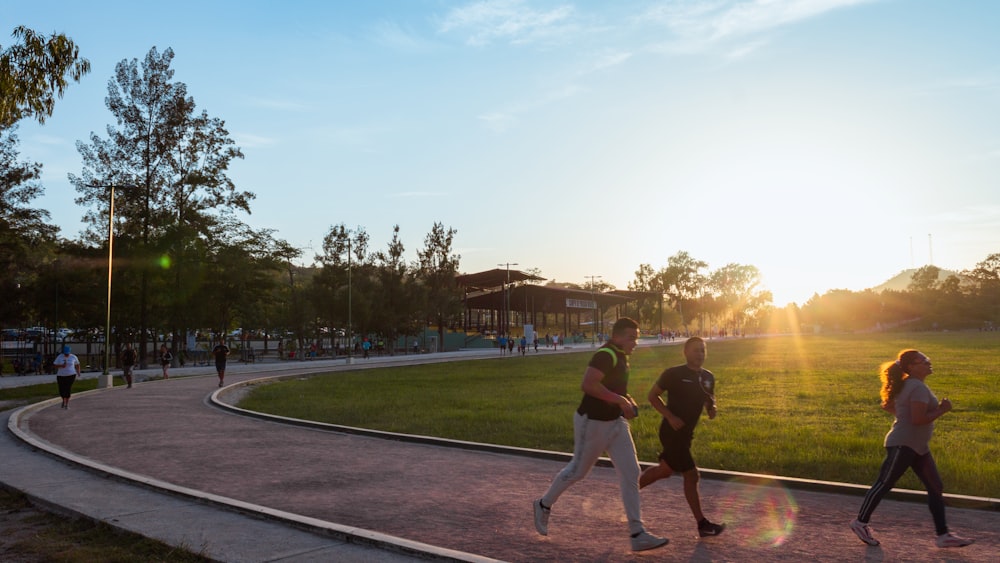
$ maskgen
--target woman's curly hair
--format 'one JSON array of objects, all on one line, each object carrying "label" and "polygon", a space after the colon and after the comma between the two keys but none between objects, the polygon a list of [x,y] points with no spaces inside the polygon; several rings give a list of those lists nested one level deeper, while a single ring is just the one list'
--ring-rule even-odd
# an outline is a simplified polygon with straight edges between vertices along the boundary
[{"label": "woman's curly hair", "polygon": [[880,392],[883,406],[891,405],[901,389],[905,376],[909,375],[909,366],[915,361],[920,359],[922,355],[918,350],[912,349],[906,349],[899,352],[896,360],[883,363],[880,367],[880,378],[882,382],[882,386]]}]

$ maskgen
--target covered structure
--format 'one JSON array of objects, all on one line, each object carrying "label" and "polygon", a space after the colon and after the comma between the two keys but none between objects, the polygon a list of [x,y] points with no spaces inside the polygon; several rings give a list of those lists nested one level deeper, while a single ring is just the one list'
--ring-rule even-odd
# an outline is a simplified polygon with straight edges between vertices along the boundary
[{"label": "covered structure", "polygon": [[564,339],[575,336],[577,340],[592,339],[596,333],[607,332],[614,319],[627,314],[627,307],[633,299],[625,295],[534,284],[545,279],[521,271],[498,269],[458,276],[457,281],[464,291],[465,312],[464,325],[466,331],[493,335],[498,334],[524,335],[531,339],[532,334],[525,334],[527,326],[538,335],[553,333],[561,335]]}]

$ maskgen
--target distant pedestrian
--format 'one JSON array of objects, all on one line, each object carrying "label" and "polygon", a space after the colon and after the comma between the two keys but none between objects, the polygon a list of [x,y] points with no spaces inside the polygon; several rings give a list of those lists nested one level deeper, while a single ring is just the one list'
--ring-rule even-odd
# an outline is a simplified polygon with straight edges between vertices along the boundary
[{"label": "distant pedestrian", "polygon": [[498,339],[498,344],[501,352],[501,356],[506,355],[507,343],[507,337],[501,334]]},{"label": "distant pedestrian", "polygon": [[71,348],[67,345],[62,347],[62,354],[56,358],[54,365],[57,369],[57,384],[62,402],[61,409],[68,409],[73,384],[75,380],[80,374],[80,363],[78,357],[71,352]]},{"label": "distant pedestrian", "polygon": [[213,348],[212,353],[215,360],[215,365],[219,380],[219,387],[223,387],[228,355],[230,354],[230,350],[224,341],[224,338],[220,337],[217,345]]},{"label": "distant pedestrian", "polygon": [[527,346],[527,341],[526,337],[522,335],[522,336],[519,341],[519,351],[522,356],[524,356],[526,352]]},{"label": "distant pedestrian", "polygon": [[137,354],[131,343],[127,343],[121,354],[120,359],[123,371],[123,376],[126,382],[128,388],[132,388],[134,367],[137,362]]},{"label": "distant pedestrian", "polygon": [[645,529],[641,517],[639,486],[640,469],[628,421],[638,416],[638,407],[627,391],[630,372],[628,358],[635,347],[639,336],[638,325],[633,319],[622,317],[615,322],[610,341],[594,353],[585,371],[581,385],[583,397],[574,415],[574,449],[572,459],[555,478],[546,493],[533,504],[535,529],[541,535],[547,535],[550,511],[562,494],[573,484],[585,478],[603,453],[607,452],[618,474],[620,491],[626,515],[632,551],[641,551],[656,548],[668,543],[667,539],[650,534]]},{"label": "distant pedestrian", "polygon": [[[716,536],[723,532],[725,525],[710,522],[702,512],[699,489],[699,472],[691,453],[694,432],[703,411],[712,419],[716,417],[715,376],[703,367],[707,354],[706,342],[700,337],[694,337],[685,342],[683,352],[687,363],[665,369],[647,394],[650,403],[662,417],[659,429],[659,436],[662,447],[658,464],[643,471],[639,481],[640,489],[677,472],[682,475],[684,495],[697,524],[699,537]],[[666,401],[661,397],[667,395]]]},{"label": "distant pedestrian", "polygon": [[369,338],[365,338],[362,343],[363,359],[370,359],[370,352],[372,344]]},{"label": "distant pedestrian", "polygon": [[508,350],[509,355],[512,355],[515,344],[515,338],[511,335],[509,335],[507,340]]},{"label": "distant pedestrian", "polygon": [[886,456],[876,480],[866,495],[856,518],[849,526],[862,542],[874,546],[880,543],[872,534],[869,524],[870,518],[882,499],[894,486],[907,469],[912,469],[926,488],[928,503],[935,527],[937,548],[964,547],[974,542],[950,532],[946,522],[943,483],[929,448],[935,420],[952,410],[952,404],[947,397],[939,401],[924,381],[933,371],[931,361],[925,354],[913,349],[900,351],[896,360],[883,363],[880,367],[882,408],[896,417],[884,440]]},{"label": "distant pedestrian", "polygon": [[169,378],[169,368],[173,358],[172,354],[167,347],[166,344],[161,344],[159,355],[159,359],[161,366],[164,379]]}]

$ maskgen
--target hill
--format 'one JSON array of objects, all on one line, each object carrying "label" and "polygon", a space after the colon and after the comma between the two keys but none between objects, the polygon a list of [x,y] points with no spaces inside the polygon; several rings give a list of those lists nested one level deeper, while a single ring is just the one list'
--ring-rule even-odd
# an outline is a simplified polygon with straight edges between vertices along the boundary
[{"label": "hill", "polygon": [[[887,290],[904,291],[909,287],[914,275],[920,269],[916,268],[910,268],[903,271],[881,284],[870,289],[877,293]],[[958,273],[950,270],[940,269],[938,281],[942,281],[953,275],[958,275]]]}]

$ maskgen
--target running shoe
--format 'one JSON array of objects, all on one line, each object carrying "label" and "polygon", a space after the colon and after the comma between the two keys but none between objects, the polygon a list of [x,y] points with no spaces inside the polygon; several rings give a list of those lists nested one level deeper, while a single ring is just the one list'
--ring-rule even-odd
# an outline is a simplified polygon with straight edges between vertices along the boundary
[{"label": "running shoe", "polygon": [[698,532],[700,537],[716,536],[721,534],[725,528],[725,524],[718,524],[710,522],[707,518],[703,518],[698,525]]},{"label": "running shoe", "polygon": [[670,541],[666,538],[656,536],[645,531],[643,531],[631,537],[631,547],[633,551],[644,551],[660,547],[667,544]]},{"label": "running shoe", "polygon": [[972,544],[975,540],[961,537],[951,532],[936,536],[936,544],[938,548],[959,547],[963,547]]},{"label": "running shoe", "polygon": [[547,535],[547,526],[551,508],[545,508],[541,503],[541,499],[537,499],[533,504],[534,508],[534,523],[536,530],[540,535],[545,536]]},{"label": "running shoe", "polygon": [[869,524],[861,522],[855,518],[850,524],[851,529],[861,541],[871,546],[876,546],[881,543],[873,537]]}]

